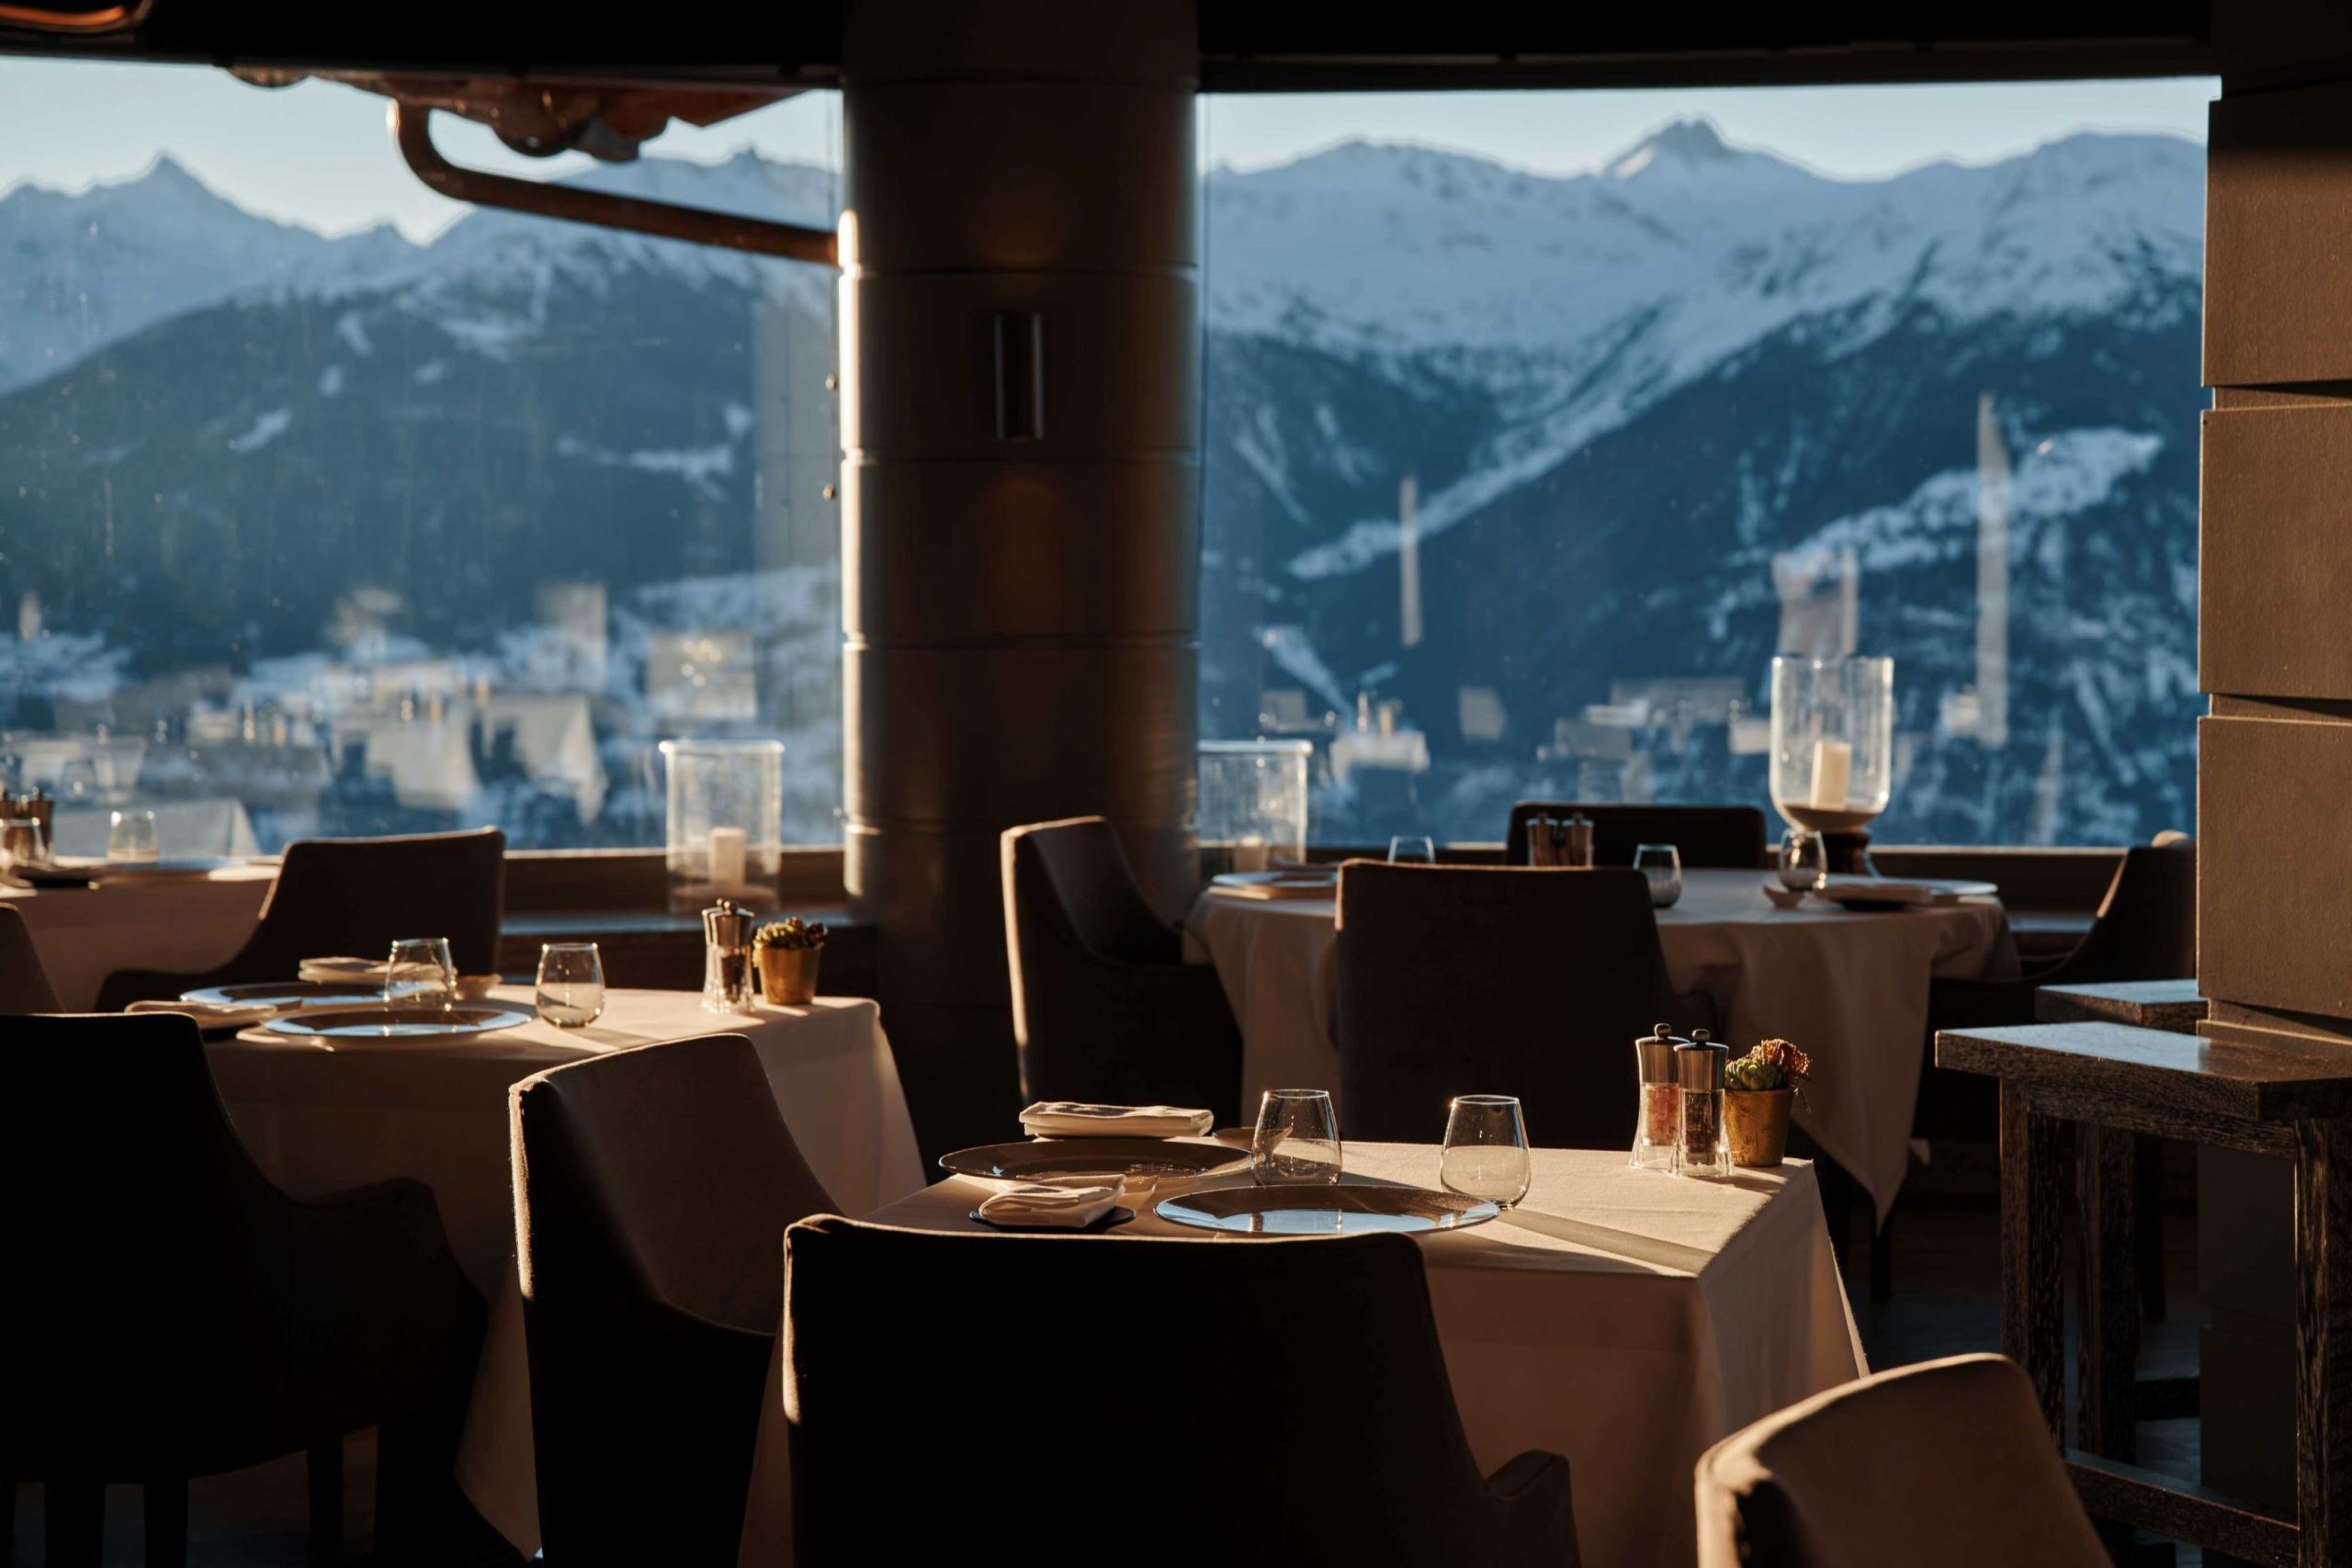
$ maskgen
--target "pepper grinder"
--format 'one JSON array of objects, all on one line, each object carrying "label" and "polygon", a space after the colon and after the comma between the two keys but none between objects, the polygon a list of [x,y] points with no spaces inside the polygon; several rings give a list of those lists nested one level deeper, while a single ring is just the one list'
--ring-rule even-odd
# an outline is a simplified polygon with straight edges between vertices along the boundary
[{"label": "pepper grinder", "polygon": [[1628,1164],[1636,1168],[1670,1171],[1675,1168],[1681,1102],[1674,1048],[1687,1043],[1672,1035],[1667,1023],[1655,1024],[1652,1035],[1634,1041],[1639,1082],[1636,1131]]},{"label": "pepper grinder", "polygon": [[1729,1151],[1724,1138],[1723,1109],[1724,1076],[1729,1049],[1711,1042],[1705,1030],[1695,1030],[1690,1041],[1673,1046],[1680,1115],[1676,1156],[1677,1174],[1695,1178],[1728,1177],[1732,1171]]},{"label": "pepper grinder", "polygon": [[1566,830],[1566,864],[1573,868],[1590,869],[1595,865],[1595,827],[1593,821],[1581,814],[1574,814],[1567,820]]},{"label": "pepper grinder", "polygon": [[706,1012],[732,1013],[747,1010],[750,996],[752,967],[750,949],[753,918],[750,911],[722,897],[714,906],[701,911],[706,933],[706,974],[701,1005]]}]

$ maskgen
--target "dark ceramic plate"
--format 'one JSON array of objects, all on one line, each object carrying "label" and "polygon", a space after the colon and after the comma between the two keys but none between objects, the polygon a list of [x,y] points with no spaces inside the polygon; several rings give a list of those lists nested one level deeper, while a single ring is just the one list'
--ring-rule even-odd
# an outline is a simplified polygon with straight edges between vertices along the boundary
[{"label": "dark ceramic plate", "polygon": [[522,1010],[496,1005],[463,1004],[449,1010],[389,1007],[311,1010],[274,1019],[262,1028],[296,1040],[313,1040],[340,1044],[368,1042],[433,1042],[470,1038],[526,1024],[533,1015]]},{"label": "dark ceramic plate", "polygon": [[204,987],[181,994],[178,1000],[218,1005],[272,1006],[287,1010],[301,1008],[340,1007],[347,1010],[379,1006],[385,1000],[383,986],[347,981],[292,981],[243,983]]},{"label": "dark ceramic plate", "polygon": [[1221,1144],[1124,1137],[1092,1137],[1080,1139],[1031,1140],[956,1150],[941,1157],[939,1164],[952,1173],[994,1179],[1032,1180],[1096,1174],[1146,1175],[1159,1178],[1191,1178],[1248,1168],[1248,1155]]}]

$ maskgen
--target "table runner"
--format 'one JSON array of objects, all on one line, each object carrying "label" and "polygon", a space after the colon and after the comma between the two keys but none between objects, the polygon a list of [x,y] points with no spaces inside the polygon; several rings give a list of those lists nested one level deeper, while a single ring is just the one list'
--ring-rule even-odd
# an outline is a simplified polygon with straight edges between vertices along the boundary
[{"label": "table runner", "polygon": [[[1801,1161],[1712,1183],[1632,1170],[1614,1151],[1535,1150],[1529,1200],[1497,1222],[1461,1232],[1420,1236],[1434,1309],[1456,1400],[1479,1464],[1487,1473],[1531,1447],[1569,1457],[1582,1557],[1590,1564],[1685,1566],[1695,1553],[1691,1469],[1706,1446],[1763,1415],[1863,1373],[1866,1365],[1824,1226],[1811,1168]],[[783,1568],[791,1562],[788,1450],[778,1376],[771,1368],[741,1558],[743,1568]],[[978,1230],[967,1213],[997,1184],[956,1177],[871,1215],[878,1223],[940,1230]],[[1433,1185],[1440,1154],[1433,1145],[1348,1145],[1344,1162],[1352,1178]],[[1101,1241],[1114,1246],[1119,1235],[1178,1235],[1213,1245],[1268,1245],[1182,1227],[1148,1214]],[[944,1455],[941,1462],[989,1462],[987,1454]],[[1302,1303],[1303,1310],[1340,1310],[1343,1303]]]},{"label": "table runner", "polygon": [[[1704,993],[1714,1002],[1723,1037],[1738,1051],[1768,1036],[1792,1039],[1816,1058],[1816,1080],[1795,1109],[1798,1122],[1871,1194],[1881,1216],[1893,1205],[1907,1167],[1931,976],[1973,977],[2013,972],[2017,961],[1998,900],[1978,899],[1898,912],[1853,912],[1817,903],[1781,911],[1763,895],[1761,873],[1703,869],[1686,872],[1683,899],[1657,918],[1670,982],[1679,994]],[[1187,935],[1215,964],[1244,1036],[1244,1107],[1269,1087],[1338,1087],[1336,905],[1332,899],[1251,900],[1211,893],[1198,898],[1187,920]],[[1432,1134],[1442,1123],[1442,1107],[1432,1107]]]}]

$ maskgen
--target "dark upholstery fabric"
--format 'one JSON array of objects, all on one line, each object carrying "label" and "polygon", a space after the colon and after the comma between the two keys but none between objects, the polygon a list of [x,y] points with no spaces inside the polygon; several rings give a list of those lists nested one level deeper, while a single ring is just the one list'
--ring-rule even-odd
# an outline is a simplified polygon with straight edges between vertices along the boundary
[{"label": "dark upholstery fabric", "polygon": [[1770,864],[1770,852],[1764,812],[1749,806],[1672,806],[1526,800],[1512,806],[1506,840],[1505,865],[1522,866],[1526,863],[1530,819],[1540,814],[1580,814],[1593,820],[1596,866],[1632,866],[1636,847],[1646,842],[1675,845],[1684,868],[1764,868]]},{"label": "dark upholstery fabric", "polygon": [[1239,1118],[1241,1041],[1215,968],[1182,962],[1181,938],[1145,901],[1110,821],[1098,816],[1013,829],[1002,835],[1002,858],[1008,948],[1023,1094],[1030,1100],[1062,1100],[1129,1104],[1170,1104],[1208,1109],[1226,1125]]},{"label": "dark upholstery fabric", "polygon": [[1442,1360],[1418,1247],[1402,1235],[1262,1242],[934,1234],[825,1218],[795,1225],[786,1238],[786,1386],[797,1562],[814,1565],[882,1561],[898,1527],[876,1498],[877,1473],[908,1455],[911,1437],[936,1441],[934,1458],[900,1476],[904,1505],[955,1532],[970,1561],[1034,1565],[1196,1561],[1241,1565],[1576,1564],[1566,1461],[1532,1453],[1482,1479],[1464,1435]]},{"label": "dark upholstery fabric", "polygon": [[0,904],[0,1015],[56,1012],[59,1003],[21,914],[15,909]]},{"label": "dark upholstery fabric", "polygon": [[1583,871],[1399,865],[1353,861],[1341,868],[1338,931],[1338,1001],[1342,1132],[1349,1139],[1436,1142],[1442,1132],[1450,1098],[1468,1092],[1520,1096],[1531,1140],[1543,1146],[1629,1147],[1634,1132],[1637,1077],[1633,1043],[1661,1020],[1684,1027],[1671,995],[1645,877],[1627,868]]},{"label": "dark upholstery fabric", "polygon": [[80,1490],[100,1482],[168,1483],[240,1469],[379,1424],[429,1433],[434,1453],[417,1456],[416,1469],[447,1478],[480,1349],[484,1308],[449,1252],[431,1191],[421,1183],[395,1180],[308,1202],[281,1192],[252,1162],[220,1100],[195,1022],[182,1014],[15,1018],[0,1028],[0,1179],[12,1266],[10,1288],[0,1290],[0,1340],[11,1348],[7,1396],[0,1399],[0,1473]]},{"label": "dark upholstery fabric", "polygon": [[254,933],[237,955],[209,972],[179,975],[130,970],[111,976],[100,990],[98,1010],[115,1011],[135,1000],[176,997],[189,988],[233,983],[292,979],[301,960],[332,954],[383,959],[394,941],[412,936],[447,936],[460,974],[485,974],[495,968],[503,900],[504,837],[495,829],[457,833],[373,839],[298,840],[288,845]]},{"label": "dark upholstery fabric", "polygon": [[2040,987],[2194,977],[2196,971],[2196,852],[2193,840],[2160,846],[2134,846],[2128,851],[2082,944],[2054,964],[2014,978],[1992,980],[1938,979],[1930,983],[1927,1058],[1915,1120],[1915,1135],[1991,1139],[1997,1127],[1997,1080],[1979,1075],[1954,1073],[1933,1066],[1933,1037],[1940,1030],[2023,1025],[2035,1022],[2035,992]]},{"label": "dark upholstery fabric", "polygon": [[620,1051],[548,1071],[517,1084],[512,1098],[518,1246],[530,1363],[539,1517],[550,1563],[733,1565],[738,1550],[759,1412],[781,1309],[783,1230],[797,1220],[834,1207],[785,1125],[754,1049],[741,1035],[718,1035]]}]

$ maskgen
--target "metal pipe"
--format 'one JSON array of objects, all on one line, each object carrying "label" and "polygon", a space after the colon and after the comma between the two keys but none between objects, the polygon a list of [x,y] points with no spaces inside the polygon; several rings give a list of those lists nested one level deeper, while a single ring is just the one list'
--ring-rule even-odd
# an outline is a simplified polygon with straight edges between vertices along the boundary
[{"label": "metal pipe", "polygon": [[433,143],[430,130],[433,108],[394,100],[390,110],[394,139],[407,164],[426,186],[453,199],[539,216],[831,266],[838,265],[837,237],[832,231],[816,229],[464,168],[448,162]]}]

